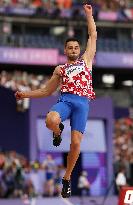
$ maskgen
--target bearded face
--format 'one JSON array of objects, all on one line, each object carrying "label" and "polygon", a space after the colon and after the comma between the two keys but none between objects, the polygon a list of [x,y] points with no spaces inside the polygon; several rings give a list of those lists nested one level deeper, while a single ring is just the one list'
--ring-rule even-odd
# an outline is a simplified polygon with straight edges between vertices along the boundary
[{"label": "bearded face", "polygon": [[68,60],[72,61],[76,61],[79,57],[80,53],[80,47],[78,42],[76,41],[69,41],[66,46],[64,52],[68,59]]}]

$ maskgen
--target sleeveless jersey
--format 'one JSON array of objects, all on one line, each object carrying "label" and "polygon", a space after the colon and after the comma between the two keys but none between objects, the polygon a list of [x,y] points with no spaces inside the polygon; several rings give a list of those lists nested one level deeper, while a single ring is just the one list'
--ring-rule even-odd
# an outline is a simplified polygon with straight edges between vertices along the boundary
[{"label": "sleeveless jersey", "polygon": [[61,67],[60,73],[62,78],[61,91],[62,92],[66,92],[79,95],[80,96],[85,96],[89,98],[90,99],[95,99],[95,92],[93,91],[92,82],[92,70],[88,68],[84,60],[83,59],[79,59],[79,60],[72,64],[69,64],[67,63]]}]

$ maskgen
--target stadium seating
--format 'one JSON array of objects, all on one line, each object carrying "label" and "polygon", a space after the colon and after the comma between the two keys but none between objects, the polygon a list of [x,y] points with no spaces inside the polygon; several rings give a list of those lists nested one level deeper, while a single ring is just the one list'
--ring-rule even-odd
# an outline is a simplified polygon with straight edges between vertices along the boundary
[{"label": "stadium seating", "polygon": [[[23,35],[17,34],[12,34],[7,37],[3,36],[0,36],[0,46],[17,47],[22,47],[41,48],[58,48],[61,53],[63,52],[63,43],[54,36],[42,35],[27,34]],[[98,51],[102,51],[117,52],[115,51],[122,52],[133,52],[133,41],[132,41],[128,39],[111,39],[105,38],[107,39],[99,38],[98,37],[97,46]]]},{"label": "stadium seating", "polygon": [[97,43],[97,47],[99,51],[103,51],[116,52],[114,51],[121,52],[133,52],[133,42],[131,40],[127,39],[122,40],[120,39],[116,40],[118,39],[104,39],[100,38],[102,39],[98,39]]}]

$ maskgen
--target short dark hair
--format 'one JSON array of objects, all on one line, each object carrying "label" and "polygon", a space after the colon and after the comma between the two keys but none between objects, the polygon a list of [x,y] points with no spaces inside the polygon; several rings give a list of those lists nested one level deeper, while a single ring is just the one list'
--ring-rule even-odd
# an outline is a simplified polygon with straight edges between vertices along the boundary
[{"label": "short dark hair", "polygon": [[78,39],[73,37],[70,38],[66,39],[65,43],[65,47],[66,47],[68,42],[72,41],[76,42],[75,41],[79,43],[80,46],[80,43]]}]

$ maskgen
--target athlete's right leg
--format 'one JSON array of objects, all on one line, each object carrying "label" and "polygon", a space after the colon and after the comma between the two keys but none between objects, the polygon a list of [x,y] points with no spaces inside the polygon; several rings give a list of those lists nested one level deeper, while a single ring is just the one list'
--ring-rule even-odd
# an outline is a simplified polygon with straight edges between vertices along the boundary
[{"label": "athlete's right leg", "polygon": [[59,125],[61,122],[61,118],[59,113],[55,111],[50,111],[47,115],[45,122],[48,129],[52,130],[56,135],[59,135],[60,133]]},{"label": "athlete's right leg", "polygon": [[47,115],[46,118],[46,122],[45,120],[47,128],[53,131],[55,134],[56,135],[58,136],[60,133],[60,129],[59,127],[60,123],[70,117],[71,112],[71,108],[69,104],[68,106],[68,103],[64,102],[59,102],[53,106],[50,111]]}]

